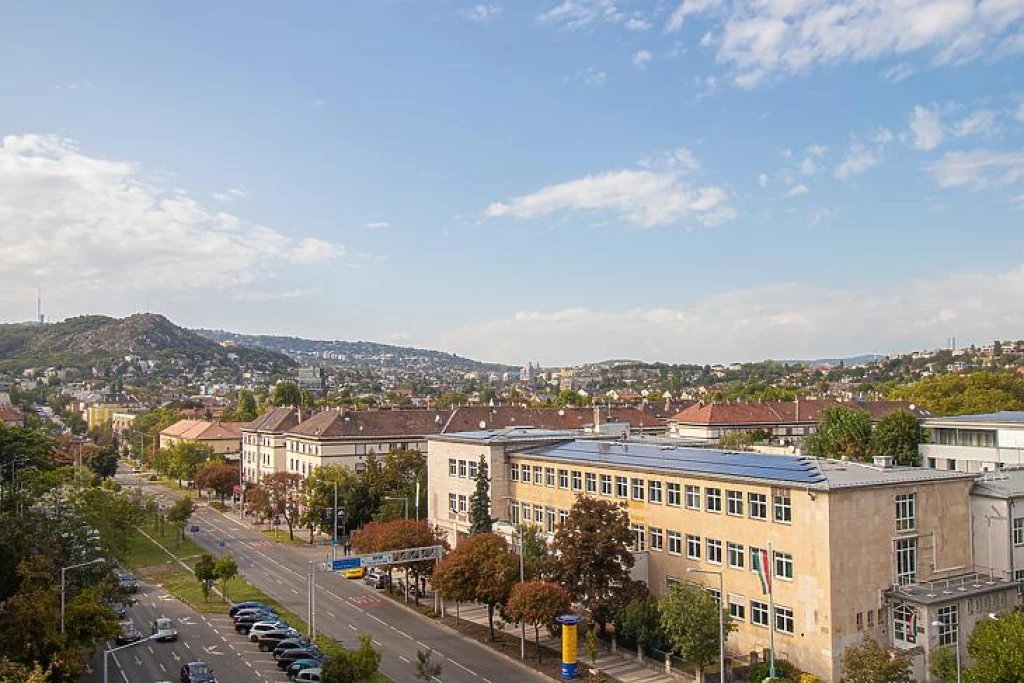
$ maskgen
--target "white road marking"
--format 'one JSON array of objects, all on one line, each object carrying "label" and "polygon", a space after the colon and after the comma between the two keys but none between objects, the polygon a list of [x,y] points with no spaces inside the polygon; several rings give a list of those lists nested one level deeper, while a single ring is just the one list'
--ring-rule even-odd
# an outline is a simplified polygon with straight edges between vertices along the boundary
[{"label": "white road marking", "polygon": [[448,662],[453,664],[467,672],[475,676],[479,676],[474,671],[463,665],[454,659],[448,658]]},{"label": "white road marking", "polygon": [[410,663],[410,660],[405,657],[401,655],[399,655],[399,658],[403,661],[407,663]]},{"label": "white road marking", "polygon": [[166,673],[166,669],[164,665],[162,663],[158,663],[162,671]]}]

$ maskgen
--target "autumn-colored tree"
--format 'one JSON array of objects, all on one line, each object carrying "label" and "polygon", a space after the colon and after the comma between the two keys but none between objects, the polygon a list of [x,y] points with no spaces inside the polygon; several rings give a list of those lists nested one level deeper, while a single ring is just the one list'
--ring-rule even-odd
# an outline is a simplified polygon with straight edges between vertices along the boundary
[{"label": "autumn-colored tree", "polygon": [[559,584],[538,580],[533,580],[516,584],[512,589],[502,614],[512,622],[530,624],[534,627],[537,656],[540,663],[542,650],[539,641],[539,633],[541,625],[553,625],[556,617],[568,612],[572,601],[569,592]]},{"label": "autumn-colored tree", "polygon": [[[843,654],[843,680],[849,683],[911,683],[912,679],[910,657],[896,650],[891,650],[880,645],[872,637],[867,637],[861,645],[848,647]],[[985,679],[990,681],[1005,680],[1007,679]]]},{"label": "autumn-colored tree", "polygon": [[235,486],[239,484],[240,476],[238,468],[225,463],[209,462],[200,467],[195,474],[195,482],[197,489],[201,492],[203,488],[212,489],[220,498],[222,505],[226,497],[232,493]]},{"label": "autumn-colored tree", "polygon": [[51,671],[48,669],[44,671],[39,664],[35,664],[31,667],[16,663],[4,658],[0,659],[0,683],[51,683]]},{"label": "autumn-colored tree", "polygon": [[628,515],[624,506],[611,502],[581,495],[577,498],[566,519],[556,532],[551,549],[550,572],[554,579],[568,590],[573,599],[590,612],[593,619],[603,630],[621,606],[632,597],[630,571],[635,562],[630,549],[634,541]]},{"label": "autumn-colored tree", "polygon": [[[372,522],[352,535],[352,546],[358,553],[374,553],[438,545],[447,548],[447,543],[444,539],[444,532],[432,526],[425,521],[399,519],[384,523]],[[411,581],[418,583],[420,577],[430,572],[435,564],[432,559],[403,565],[411,575]],[[418,605],[418,592],[413,592]]]},{"label": "autumn-colored tree", "polygon": [[286,521],[290,540],[294,540],[294,528],[300,519],[299,499],[301,492],[300,486],[303,478],[300,474],[281,471],[263,476],[262,486],[267,492],[270,511],[273,516],[282,516]]},{"label": "autumn-colored tree", "polygon": [[265,486],[257,485],[247,490],[245,497],[246,506],[257,522],[268,521],[274,516],[274,512],[271,497],[269,491]]},{"label": "autumn-colored tree", "polygon": [[477,602],[487,605],[490,640],[494,639],[494,613],[497,606],[505,603],[518,576],[518,560],[510,551],[508,544],[502,537],[495,534],[482,533],[467,537],[437,565],[430,581],[443,596],[461,602]]}]

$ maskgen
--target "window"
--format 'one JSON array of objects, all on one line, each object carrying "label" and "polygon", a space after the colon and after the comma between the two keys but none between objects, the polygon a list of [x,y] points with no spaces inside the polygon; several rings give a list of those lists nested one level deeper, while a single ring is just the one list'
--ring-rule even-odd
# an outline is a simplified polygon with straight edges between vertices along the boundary
[{"label": "window", "polygon": [[687,547],[687,557],[690,559],[701,559],[701,538],[698,536],[686,535]]},{"label": "window", "polygon": [[917,557],[917,538],[905,538],[896,541],[896,576],[898,585],[908,585],[916,582]]},{"label": "window", "polygon": [[722,503],[721,488],[705,488],[705,508],[707,512],[721,513],[722,508]]},{"label": "window", "polygon": [[555,487],[555,468],[544,468],[545,482],[546,487]]},{"label": "window", "polygon": [[743,569],[745,564],[745,553],[743,545],[730,542],[727,545],[728,564],[731,568],[738,569]]},{"label": "window", "polygon": [[564,526],[565,523],[568,517],[568,510],[560,509],[558,512],[558,522],[559,526]]},{"label": "window", "polygon": [[512,465],[509,470],[509,475],[510,481],[517,482],[519,479],[519,469],[517,465]]},{"label": "window", "polygon": [[512,501],[509,508],[509,514],[510,522],[514,525],[518,525],[520,521],[520,508],[518,504],[514,501]]},{"label": "window", "polygon": [[574,470],[571,474],[572,490],[577,492],[582,490],[582,472]]},{"label": "window", "polygon": [[467,476],[467,462],[464,460],[458,460],[458,476],[464,478]]},{"label": "window", "polygon": [[1012,523],[1013,545],[1017,547],[1024,545],[1024,518],[1014,518]]},{"label": "window", "polygon": [[569,485],[569,475],[568,470],[562,469],[558,469],[558,487],[562,489],[568,489]]},{"label": "window", "polygon": [[734,595],[729,595],[728,597],[729,617],[738,621],[745,621],[746,615],[745,597]]},{"label": "window", "polygon": [[937,620],[942,624],[939,628],[939,645],[944,646],[957,644],[959,627],[958,610],[957,604],[938,608],[937,615]]},{"label": "window", "polygon": [[916,530],[916,494],[910,494],[896,495],[896,532],[907,532]]},{"label": "window", "polygon": [[543,524],[544,520],[544,509],[539,505],[534,506],[534,522],[538,525]]},{"label": "window", "polygon": [[660,551],[663,550],[663,532],[661,528],[651,527],[649,531],[650,533],[650,550]]},{"label": "window", "polygon": [[616,496],[620,498],[628,498],[628,481],[626,477],[615,476],[616,492]]},{"label": "window", "polygon": [[767,496],[762,493],[748,493],[748,500],[749,518],[767,520]]},{"label": "window", "polygon": [[648,483],[648,502],[656,504],[662,504],[662,482],[658,480],[650,480]]},{"label": "window", "polygon": [[722,544],[720,540],[710,539],[706,539],[707,555],[707,561],[713,563],[718,564],[722,564]]},{"label": "window", "polygon": [[775,628],[777,632],[793,634],[794,630],[794,614],[791,608],[776,605],[774,608],[775,612]]},{"label": "window", "polygon": [[775,577],[787,580],[793,580],[793,559],[791,553],[773,552],[774,560],[774,573]]},{"label": "window", "polygon": [[750,603],[751,619],[751,623],[755,625],[767,628],[769,625],[769,610],[767,604],[759,601],[751,600]]},{"label": "window", "polygon": [[685,487],[686,499],[686,507],[690,509],[700,510],[700,487],[696,486],[688,485]]},{"label": "window", "polygon": [[954,471],[957,469],[957,463],[956,459],[950,458],[946,460],[947,470]]},{"label": "window", "polygon": [[1024,569],[1017,569],[1014,573],[1014,580],[1024,588]]},{"label": "window", "polygon": [[644,479],[634,478],[631,480],[632,488],[632,499],[636,501],[644,501],[644,483],[645,485]]},{"label": "window", "polygon": [[530,484],[532,479],[531,466],[524,464],[521,467],[521,480],[523,483]]},{"label": "window", "polygon": [[449,493],[449,510],[452,512],[457,512],[457,495],[454,493]]},{"label": "window", "polygon": [[855,620],[856,628],[860,632],[863,628],[863,612],[857,612],[855,616]]},{"label": "window", "polygon": [[458,510],[461,514],[467,512],[467,496],[459,494],[458,499]]},{"label": "window", "polygon": [[774,521],[784,523],[791,523],[792,519],[792,511],[790,495],[788,491],[779,491],[774,494]]},{"label": "window", "polygon": [[523,523],[530,523],[532,520],[532,508],[529,504],[525,503],[521,503],[521,517]]},{"label": "window", "polygon": [[727,503],[727,514],[735,516],[743,516],[743,493],[739,491],[726,491]]},{"label": "window", "polygon": [[667,532],[668,544],[668,553],[674,555],[681,555],[682,549],[682,544],[680,532],[672,531],[671,530]]},{"label": "window", "polygon": [[600,474],[600,489],[601,495],[607,496],[611,496],[612,490],[611,475]]},{"label": "window", "polygon": [[680,486],[678,483],[667,483],[667,505],[679,507],[681,503]]},{"label": "window", "polygon": [[541,466],[534,466],[533,470],[534,474],[533,481],[535,485],[539,486],[543,484],[543,470]]},{"label": "window", "polygon": [[632,530],[634,539],[633,544],[633,550],[637,551],[641,551],[645,550],[646,544],[646,539],[645,526],[641,524],[632,524]]},{"label": "window", "polygon": [[585,477],[586,491],[589,494],[595,494],[597,491],[597,479],[596,474],[592,473],[586,473]]},{"label": "window", "polygon": [[454,459],[448,459],[449,469],[449,476],[457,476],[457,461]]},{"label": "window", "polygon": [[917,618],[916,610],[910,606],[902,603],[896,605],[893,610],[893,634],[896,641],[912,644],[916,644],[917,632],[916,634]]},{"label": "window", "polygon": [[471,460],[468,464],[469,468],[469,478],[476,479],[478,475],[478,463]]},{"label": "window", "polygon": [[545,529],[547,533],[555,533],[555,510],[549,507],[545,509]]}]

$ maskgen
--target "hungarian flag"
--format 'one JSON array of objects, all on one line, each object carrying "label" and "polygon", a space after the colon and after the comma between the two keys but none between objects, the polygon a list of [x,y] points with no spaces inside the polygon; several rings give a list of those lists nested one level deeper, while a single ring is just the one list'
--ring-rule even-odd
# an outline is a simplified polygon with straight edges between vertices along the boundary
[{"label": "hungarian flag", "polygon": [[762,593],[765,595],[771,594],[772,590],[769,552],[765,549],[758,549],[751,555],[751,565],[753,570],[758,574],[761,583]]}]

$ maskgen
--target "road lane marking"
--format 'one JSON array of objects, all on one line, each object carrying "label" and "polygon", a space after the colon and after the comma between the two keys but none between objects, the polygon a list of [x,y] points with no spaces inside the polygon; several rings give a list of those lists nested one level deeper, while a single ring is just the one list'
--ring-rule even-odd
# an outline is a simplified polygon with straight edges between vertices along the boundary
[{"label": "road lane marking", "polygon": [[166,671],[167,671],[165,667],[162,663],[158,663],[160,667],[162,672],[166,673]]},{"label": "road lane marking", "polygon": [[479,677],[479,675],[475,672],[457,661],[448,657],[448,661],[453,664],[467,672],[475,676]]},{"label": "road lane marking", "polygon": [[399,655],[399,658],[403,661],[407,663],[410,663],[410,660],[405,657],[401,655]]}]

